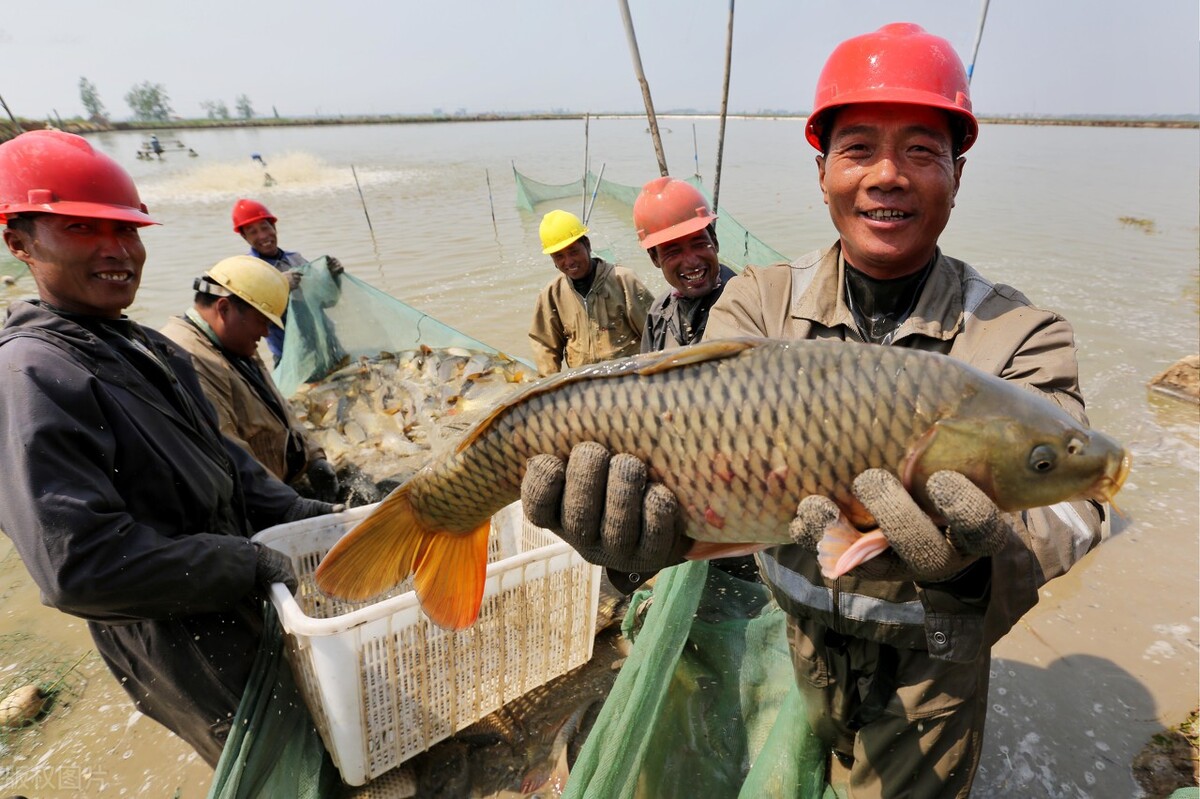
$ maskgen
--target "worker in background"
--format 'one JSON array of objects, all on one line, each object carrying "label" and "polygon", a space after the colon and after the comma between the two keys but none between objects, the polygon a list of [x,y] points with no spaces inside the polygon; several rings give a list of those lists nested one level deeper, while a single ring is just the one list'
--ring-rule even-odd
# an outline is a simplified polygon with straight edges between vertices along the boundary
[{"label": "worker in background", "polygon": [[529,335],[536,367],[542,376],[564,369],[632,355],[638,352],[648,309],[654,298],[631,270],[608,263],[592,254],[587,228],[578,217],[566,211],[554,210],[544,215],[539,230],[544,254],[550,255],[560,274],[541,291],[537,300]]},{"label": "worker in background", "polygon": [[190,355],[204,392],[217,411],[221,432],[255,457],[274,476],[304,493],[327,502],[337,501],[339,489],[337,474],[322,449],[306,437],[288,402],[281,396],[257,351],[259,342],[267,335],[269,324],[280,325],[282,312],[286,311],[289,287],[286,277],[269,265],[253,256],[241,255],[222,260],[194,282],[194,304],[184,315],[171,318],[160,331]]},{"label": "worker in background", "polygon": [[[669,287],[653,304],[648,313],[640,349],[644,354],[698,343],[705,330],[710,310],[735,272],[718,260],[719,246],[716,230],[717,215],[713,213],[706,198],[697,188],[685,181],[669,177],[657,177],[645,184],[634,203],[633,220],[640,244],[663,275]],[[712,565],[742,579],[758,581],[758,571],[753,555],[712,560]],[[633,574],[617,570],[609,575],[611,582],[622,590],[634,587],[653,576],[653,572]]]},{"label": "worker in background", "polygon": [[265,587],[277,581],[297,587],[290,559],[248,539],[258,529],[338,511],[341,507],[300,497],[223,434],[188,357],[162,336],[122,314],[135,300],[146,256],[138,229],[154,223],[127,172],[82,137],[58,131],[31,131],[0,144],[0,211],[8,252],[28,266],[40,299],[12,303],[0,339],[0,421],[0,457],[6,476],[0,483],[0,529],[9,536],[48,605],[86,620],[97,650],[139,710],[186,740],[209,765],[217,764],[262,639]]},{"label": "worker in background", "polygon": [[[822,576],[815,549],[829,525],[839,523],[839,509],[827,496],[805,496],[788,530],[794,543],[760,552],[760,572],[787,617],[795,673],[812,728],[828,748],[831,781],[849,789],[849,797],[968,797],[983,745],[992,646],[1037,602],[1040,587],[1066,571],[1102,540],[1103,509],[1092,500],[1005,514],[965,476],[951,471],[935,472],[926,485],[935,516],[926,515],[892,472],[872,468],[853,479],[854,496],[873,516],[892,549],[833,580]],[[948,42],[912,24],[896,23],[840,43],[824,65],[805,137],[817,151],[817,179],[839,237],[833,246],[786,264],[748,269],[731,281],[710,313],[705,341],[734,336],[846,341],[845,346],[898,346],[942,353],[1037,392],[1086,424],[1071,324],[1008,286],[993,283],[967,264],[942,254],[938,242],[956,200],[967,152],[979,135],[964,67]],[[654,565],[664,567],[680,560],[677,505],[664,501],[662,485],[650,485],[643,498],[625,481],[608,482],[608,455],[592,441],[574,449],[567,472],[561,460],[544,454],[529,461],[522,490],[525,509],[546,510],[531,522],[557,530],[588,559],[616,568],[615,550],[596,546],[591,523],[602,526],[601,542],[641,541],[645,551],[665,554]],[[625,452],[613,456],[612,474],[630,475],[627,458]],[[569,497],[574,516],[561,516],[561,497]]]},{"label": "worker in background", "polygon": [[634,205],[633,218],[639,241],[668,284],[668,290],[655,300],[649,311],[641,345],[641,352],[654,352],[699,342],[706,326],[709,311],[736,272],[718,261],[719,246],[716,230],[717,217],[700,191],[685,181],[668,177],[658,177],[645,184]]},{"label": "worker in background", "polygon": [[[278,246],[277,219],[261,202],[244,198],[237,201],[232,210],[232,224],[234,232],[238,233],[250,246],[250,254],[270,264],[286,276],[293,296],[300,293],[301,276],[300,268],[309,262],[298,252],[285,251]],[[284,331],[283,325],[272,324],[266,340],[274,361],[277,366],[283,353]],[[332,256],[327,256],[329,272],[335,279],[344,271],[340,261]],[[324,318],[320,321],[330,329],[330,340],[335,341],[328,318]],[[301,303],[296,303],[297,313],[307,313],[307,307]],[[302,324],[316,324],[316,319],[297,319]],[[280,315],[281,320],[286,320],[286,313]]]}]

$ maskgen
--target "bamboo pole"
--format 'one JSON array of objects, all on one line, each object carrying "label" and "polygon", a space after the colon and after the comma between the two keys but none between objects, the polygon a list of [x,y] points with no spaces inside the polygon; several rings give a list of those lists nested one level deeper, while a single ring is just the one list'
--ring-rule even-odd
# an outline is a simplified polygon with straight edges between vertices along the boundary
[{"label": "bamboo pole", "polygon": [[735,0],[730,0],[724,75],[715,171],[713,194],[713,214],[717,213],[719,198],[724,138],[727,112],[732,52],[734,13]]},{"label": "bamboo pole", "polygon": [[645,77],[628,4],[628,0],[619,0],[634,67],[642,92],[661,176],[668,176],[668,171],[648,83]]},{"label": "bamboo pole", "polygon": [[588,190],[587,185],[590,166],[589,159],[589,132],[590,112],[585,113],[585,143],[584,164],[582,184],[583,184],[581,206],[581,213],[582,217],[586,218],[588,203]]}]

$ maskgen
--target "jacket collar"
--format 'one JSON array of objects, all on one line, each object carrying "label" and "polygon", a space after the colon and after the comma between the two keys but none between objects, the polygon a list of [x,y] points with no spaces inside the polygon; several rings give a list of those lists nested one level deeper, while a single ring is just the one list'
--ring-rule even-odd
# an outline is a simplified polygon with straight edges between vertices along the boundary
[{"label": "jacket collar", "polygon": [[[962,329],[964,303],[961,278],[951,261],[938,248],[934,265],[912,313],[896,331],[893,343],[909,336],[920,336],[945,341],[952,340]],[[791,316],[828,328],[844,328],[858,337],[857,326],[846,300],[844,291],[845,267],[839,242],[821,254],[809,288],[792,304]]]}]

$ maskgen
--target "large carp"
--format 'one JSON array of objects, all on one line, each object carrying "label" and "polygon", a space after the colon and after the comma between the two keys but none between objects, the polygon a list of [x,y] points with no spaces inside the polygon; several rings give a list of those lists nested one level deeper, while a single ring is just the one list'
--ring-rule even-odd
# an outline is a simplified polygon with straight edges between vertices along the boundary
[{"label": "large carp", "polygon": [[630,453],[646,462],[650,478],[675,492],[685,517],[685,531],[707,558],[733,551],[739,542],[784,543],[799,501],[812,493],[831,497],[855,526],[866,530],[874,521],[850,491],[854,477],[868,468],[882,467],[897,475],[923,508],[930,509],[924,483],[936,470],[951,469],[967,476],[1007,512],[1084,498],[1107,500],[1119,489],[1129,469],[1127,453],[1109,437],[1086,428],[1048,399],[948,357],[909,349],[838,342],[729,339],[573,369],[535,382],[499,406],[465,435],[454,450],[420,470],[334,546],[316,570],[317,585],[328,594],[357,601],[374,596],[414,573],[414,586],[426,614],[443,628],[462,629],[475,621],[485,586],[489,516],[518,498],[527,458],[543,452],[567,457],[575,444],[594,440],[615,453]]}]

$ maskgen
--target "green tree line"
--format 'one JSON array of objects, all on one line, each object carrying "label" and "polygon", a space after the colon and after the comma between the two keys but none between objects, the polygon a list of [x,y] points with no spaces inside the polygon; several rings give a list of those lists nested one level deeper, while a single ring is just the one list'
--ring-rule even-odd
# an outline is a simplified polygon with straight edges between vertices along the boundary
[{"label": "green tree line", "polygon": [[[123,97],[136,120],[167,122],[174,112],[165,85],[147,80],[134,85]],[[108,113],[95,85],[85,77],[79,79],[80,98],[89,120],[93,122],[104,123],[109,121]],[[224,100],[204,100],[199,104],[209,119],[232,119],[230,111]],[[237,118],[248,120],[256,116],[252,102],[246,94],[240,94],[233,100]]]}]

